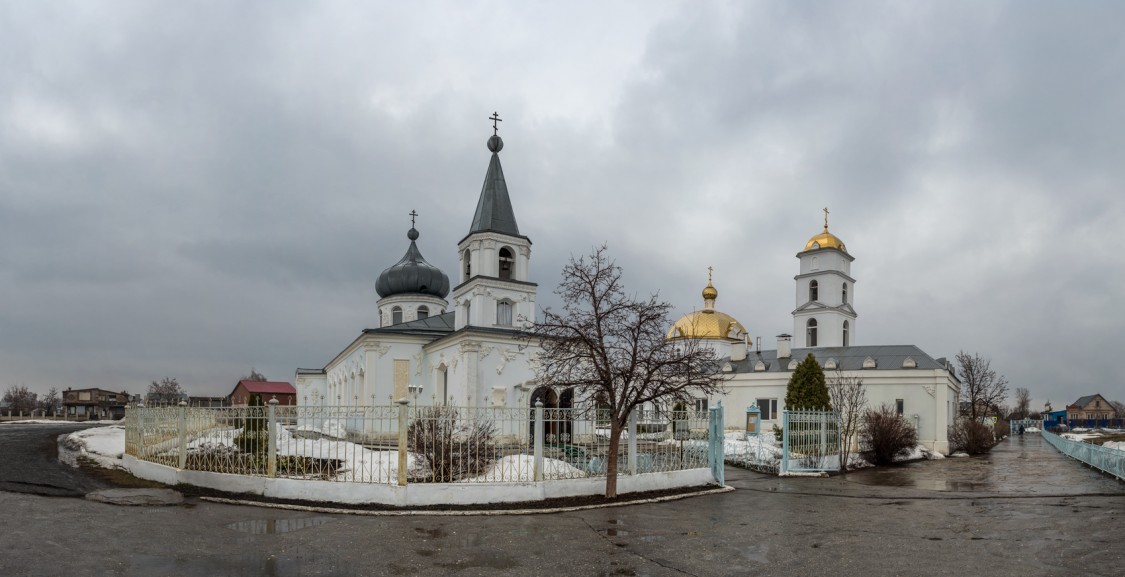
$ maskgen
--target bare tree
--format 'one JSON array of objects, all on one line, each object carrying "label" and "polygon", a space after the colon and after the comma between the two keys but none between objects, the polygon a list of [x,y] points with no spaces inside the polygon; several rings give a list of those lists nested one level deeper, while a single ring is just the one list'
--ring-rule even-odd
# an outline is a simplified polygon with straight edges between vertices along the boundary
[{"label": "bare tree", "polygon": [[1116,418],[1125,418],[1125,403],[1118,401],[1112,401],[1111,405],[1114,409]]},{"label": "bare tree", "polygon": [[44,416],[56,414],[55,413],[58,408],[60,398],[59,396],[59,392],[57,387],[51,387],[45,396],[38,401],[39,407],[43,412]]},{"label": "bare tree", "polygon": [[1016,407],[1013,413],[1013,416],[1018,419],[1027,419],[1029,414],[1031,398],[1029,390],[1021,387],[1015,389],[1015,399]]},{"label": "bare tree", "polygon": [[250,373],[248,376],[245,375],[240,378],[240,381],[265,382],[269,380],[265,375],[257,371],[253,366]]},{"label": "bare tree", "polygon": [[837,368],[834,375],[828,382],[828,392],[831,405],[836,412],[838,417],[839,451],[839,470],[842,474],[847,471],[847,465],[851,455],[853,442],[857,437],[867,403],[864,384],[861,378],[855,375],[846,375]]},{"label": "bare tree", "polygon": [[29,390],[26,386],[22,385],[11,385],[5,393],[3,397],[3,401],[7,402],[9,411],[13,414],[26,414],[30,415],[37,407],[37,394]]},{"label": "bare tree", "polygon": [[997,374],[990,366],[990,360],[981,357],[976,353],[971,355],[962,351],[956,355],[961,383],[962,414],[980,423],[989,413],[997,410],[1007,397],[1008,390],[1006,377]]},{"label": "bare tree", "polygon": [[627,296],[622,285],[621,268],[608,258],[606,245],[602,245],[586,256],[571,259],[563,269],[562,280],[555,292],[562,299],[562,313],[544,309],[540,322],[529,328],[528,340],[542,347],[535,373],[539,384],[564,388],[573,387],[576,397],[599,400],[602,409],[609,412],[610,435],[607,462],[606,497],[617,497],[618,443],[632,413],[648,401],[687,400],[695,394],[705,395],[722,391],[724,378],[713,351],[694,340],[666,340],[665,332],[670,324],[671,305],[653,296],[643,299]]},{"label": "bare tree", "polygon": [[150,404],[160,405],[175,404],[180,401],[184,393],[183,389],[175,378],[165,377],[159,381],[152,381],[149,387],[146,400]]}]

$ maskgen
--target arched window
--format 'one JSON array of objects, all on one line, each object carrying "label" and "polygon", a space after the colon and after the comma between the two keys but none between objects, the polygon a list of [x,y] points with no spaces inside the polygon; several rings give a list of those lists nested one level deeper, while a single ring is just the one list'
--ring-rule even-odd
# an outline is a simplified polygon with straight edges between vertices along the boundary
[{"label": "arched window", "polygon": [[462,257],[464,269],[464,275],[466,281],[471,277],[471,255],[469,250],[465,250]]},{"label": "arched window", "polygon": [[843,323],[842,338],[842,343],[844,347],[849,346],[849,321],[845,320]]},{"label": "arched window", "polygon": [[513,322],[512,316],[512,303],[508,301],[499,301],[497,304],[497,313],[496,324],[502,326],[512,326]]},{"label": "arched window", "polygon": [[428,307],[423,305],[418,307],[417,312],[417,319],[424,319],[429,316],[429,312]]},{"label": "arched window", "polygon": [[809,302],[818,301],[818,281],[812,280],[809,285]]},{"label": "arched window", "polygon": [[845,282],[842,286],[842,303],[847,305],[848,301],[848,287],[846,283]]},{"label": "arched window", "polygon": [[809,319],[806,326],[806,330],[807,334],[806,339],[806,346],[811,347],[817,347],[817,323],[816,319]]},{"label": "arched window", "polygon": [[403,311],[400,306],[393,307],[391,312],[392,316],[392,325],[396,325],[402,322],[403,318]]},{"label": "arched window", "polygon": [[512,252],[508,247],[502,247],[499,252],[499,279],[510,280],[512,277],[512,271],[514,263]]}]

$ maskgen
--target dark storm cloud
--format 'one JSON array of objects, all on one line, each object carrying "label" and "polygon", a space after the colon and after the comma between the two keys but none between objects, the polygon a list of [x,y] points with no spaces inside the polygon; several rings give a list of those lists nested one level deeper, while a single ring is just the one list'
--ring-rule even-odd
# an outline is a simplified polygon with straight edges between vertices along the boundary
[{"label": "dark storm cloud", "polygon": [[419,210],[420,248],[429,261],[455,274],[455,244],[466,234],[487,161],[488,113],[502,112],[503,162],[521,229],[534,240],[532,272],[546,306],[565,259],[606,241],[638,294],[658,291],[682,312],[700,306],[707,266],[714,266],[720,304],[772,348],[774,334],[792,331],[794,256],[821,227],[821,207],[831,207],[831,225],[854,253],[860,343],[916,343],[936,357],[974,349],[1040,400],[1066,401],[1091,391],[1124,398],[1111,350],[1125,335],[1107,312],[1125,294],[1111,239],[1122,220],[1122,61],[1121,8],[1113,4],[645,3],[593,7],[536,5],[223,3],[90,5],[85,3],[9,4],[0,9],[0,128],[0,361],[11,382],[132,389],[169,373],[202,393],[220,393],[252,365],[277,378],[289,378],[295,366],[320,367],[375,318],[373,280],[404,253],[409,210]]}]

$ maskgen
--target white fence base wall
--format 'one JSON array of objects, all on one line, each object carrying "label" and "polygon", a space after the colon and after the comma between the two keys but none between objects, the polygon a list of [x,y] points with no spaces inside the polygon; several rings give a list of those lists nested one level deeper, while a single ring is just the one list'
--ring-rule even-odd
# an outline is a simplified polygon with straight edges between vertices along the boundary
[{"label": "white fence base wall", "polygon": [[[177,469],[123,455],[123,464],[134,476],[170,485],[185,484],[235,493],[246,493],[271,498],[350,504],[378,504],[403,507],[442,505],[461,505],[541,501],[545,499],[604,494],[605,477],[557,480],[531,483],[498,483],[476,484],[448,483],[416,483],[405,486],[259,477]],[[717,484],[709,468],[618,476],[618,494]]]}]

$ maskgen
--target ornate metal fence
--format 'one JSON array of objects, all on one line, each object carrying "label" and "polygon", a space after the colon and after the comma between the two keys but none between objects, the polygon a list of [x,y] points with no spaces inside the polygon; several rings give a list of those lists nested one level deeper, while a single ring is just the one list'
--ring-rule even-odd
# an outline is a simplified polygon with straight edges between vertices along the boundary
[{"label": "ornate metal fence", "polygon": [[1120,480],[1125,480],[1125,451],[1107,448],[1102,446],[1064,438],[1046,430],[1042,430],[1042,437],[1061,452],[1092,467],[1114,476]]},{"label": "ornate metal fence", "polygon": [[721,434],[721,408],[709,412],[634,413],[613,447],[609,415],[593,407],[569,409],[412,406],[403,402],[388,406],[319,407],[287,406],[200,408],[178,407],[129,407],[126,416],[126,453],[140,459],[182,469],[257,476],[400,485],[421,482],[468,483],[523,482],[604,476],[614,460],[622,475],[714,467],[716,449],[721,477],[722,441],[709,443],[717,416]]},{"label": "ornate metal fence", "polygon": [[825,472],[839,470],[839,440],[837,415],[832,411],[794,410],[783,410],[783,452],[780,474],[784,475],[793,472]]}]

